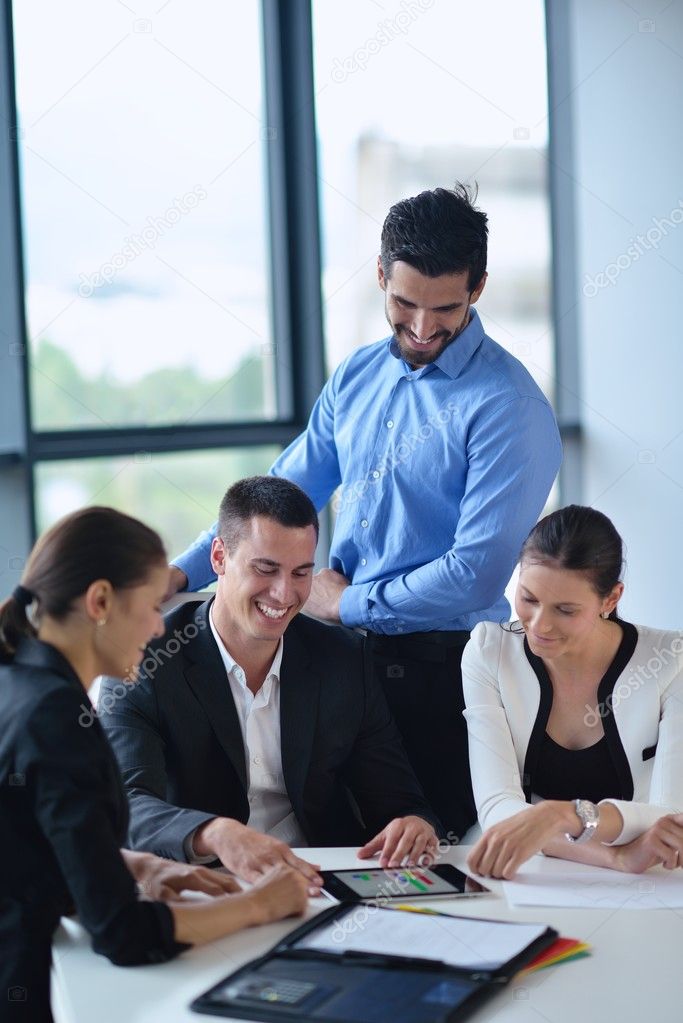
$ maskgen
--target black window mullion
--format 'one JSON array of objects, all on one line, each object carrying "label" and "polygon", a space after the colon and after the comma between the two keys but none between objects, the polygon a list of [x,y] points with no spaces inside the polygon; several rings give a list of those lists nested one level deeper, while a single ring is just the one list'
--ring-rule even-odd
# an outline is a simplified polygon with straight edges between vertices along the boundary
[{"label": "black window mullion", "polygon": [[305,422],[325,380],[321,283],[321,264],[311,5],[309,0],[263,0],[264,58],[268,148],[269,202],[272,244],[273,332],[278,380],[278,392],[294,421],[301,424]]}]

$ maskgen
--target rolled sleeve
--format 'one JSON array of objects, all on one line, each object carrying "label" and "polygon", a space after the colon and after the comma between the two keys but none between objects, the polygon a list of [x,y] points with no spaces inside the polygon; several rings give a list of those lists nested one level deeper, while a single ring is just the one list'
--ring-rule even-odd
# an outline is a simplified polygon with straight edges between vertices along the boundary
[{"label": "rolled sleeve", "polygon": [[374,624],[368,609],[369,605],[370,593],[373,587],[372,583],[349,585],[343,592],[340,604],[340,617],[342,624],[348,627],[359,627],[372,629]]}]

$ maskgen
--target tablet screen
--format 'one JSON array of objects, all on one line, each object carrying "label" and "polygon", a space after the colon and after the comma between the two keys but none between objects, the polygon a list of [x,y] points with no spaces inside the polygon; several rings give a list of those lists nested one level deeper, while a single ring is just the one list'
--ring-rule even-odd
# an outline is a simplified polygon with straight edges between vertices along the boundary
[{"label": "tablet screen", "polygon": [[392,868],[383,869],[374,868],[325,872],[325,876],[333,878],[345,885],[360,899],[369,899],[381,897],[389,899],[405,897],[450,895],[464,892],[467,880],[466,875],[453,869],[448,880],[428,868]]}]

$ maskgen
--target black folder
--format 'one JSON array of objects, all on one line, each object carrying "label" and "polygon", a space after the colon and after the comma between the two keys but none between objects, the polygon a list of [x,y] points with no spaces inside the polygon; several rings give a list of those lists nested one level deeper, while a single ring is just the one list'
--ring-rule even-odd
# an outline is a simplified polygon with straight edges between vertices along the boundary
[{"label": "black folder", "polygon": [[[410,923],[422,935],[422,947],[412,947],[408,956],[361,949],[365,937],[371,943],[368,913],[392,915],[373,918],[372,924],[386,936],[409,922],[395,917],[401,910],[342,903],[322,912],[290,933],[263,956],[238,969],[192,1002],[191,1009],[201,1013],[274,1023],[313,1020],[329,1023],[431,1023],[460,1020],[510,981],[515,974],[557,939],[557,932],[547,927],[438,914],[422,915]],[[509,947],[515,947],[515,953],[504,961],[485,962],[480,951],[469,956],[463,944],[464,958],[473,960],[463,967],[437,958],[427,958],[431,935],[442,951],[451,940],[451,930],[458,927],[458,920],[466,935],[470,925],[484,923],[489,929],[477,928],[482,939],[493,942],[502,937]],[[533,940],[524,943],[533,929]],[[516,939],[521,935],[522,948]]]}]

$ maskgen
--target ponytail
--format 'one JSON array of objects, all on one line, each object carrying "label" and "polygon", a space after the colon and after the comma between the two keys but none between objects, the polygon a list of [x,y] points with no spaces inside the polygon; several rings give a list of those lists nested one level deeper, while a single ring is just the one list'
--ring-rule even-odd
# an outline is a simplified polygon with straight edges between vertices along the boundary
[{"label": "ponytail", "polygon": [[7,663],[12,660],[21,639],[37,635],[36,632],[27,615],[28,608],[34,599],[34,594],[20,583],[6,600],[0,604],[0,662]]}]

